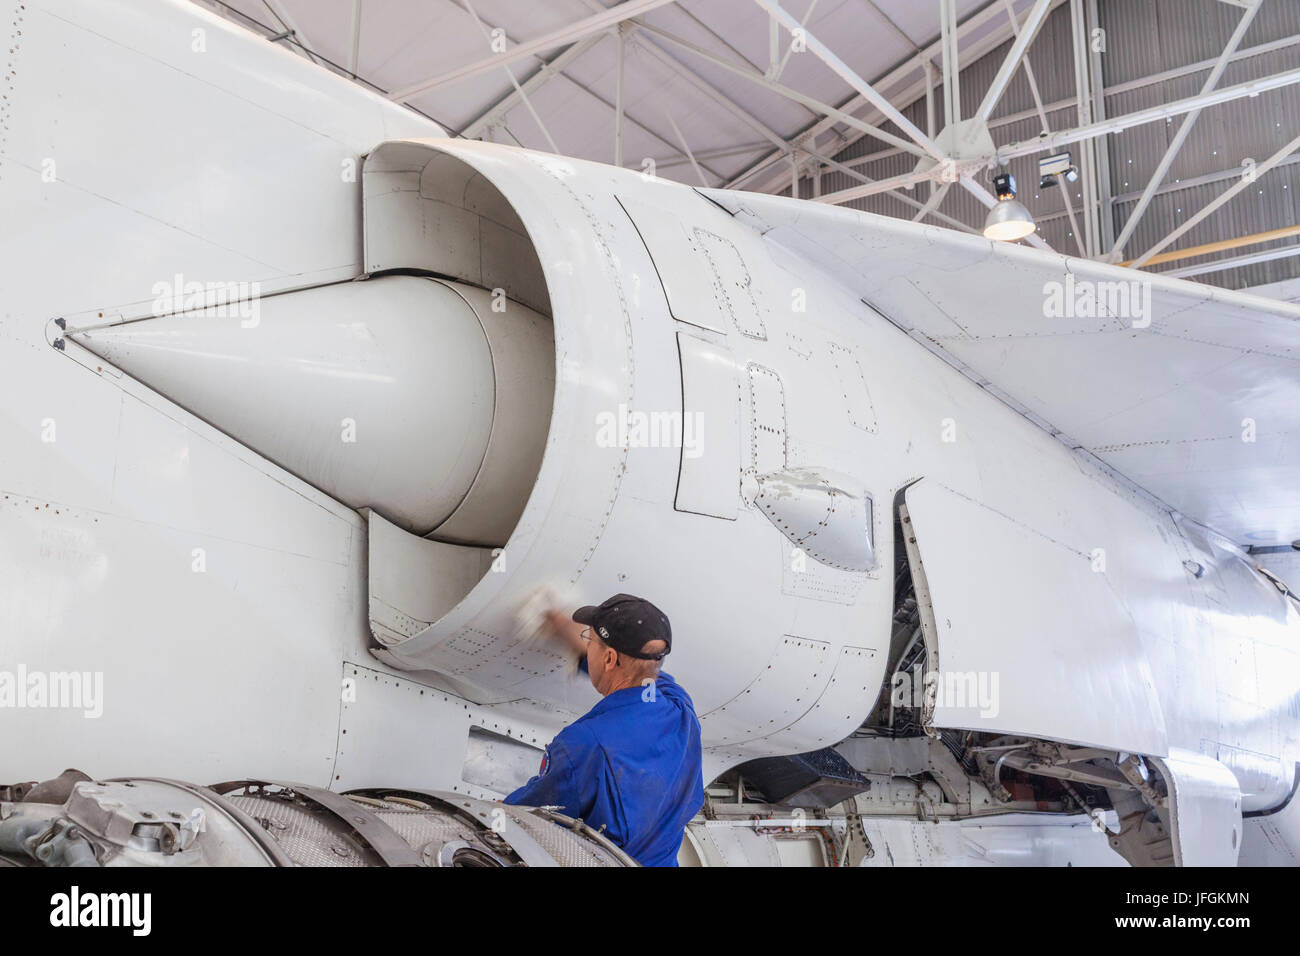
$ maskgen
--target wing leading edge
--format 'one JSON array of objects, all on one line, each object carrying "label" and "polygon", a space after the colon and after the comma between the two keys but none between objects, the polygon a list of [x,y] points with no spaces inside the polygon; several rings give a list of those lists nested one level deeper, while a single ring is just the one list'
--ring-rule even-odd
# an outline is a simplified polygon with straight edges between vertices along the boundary
[{"label": "wing leading edge", "polygon": [[748,193],[702,190],[710,199],[845,285],[901,329],[1069,445],[1087,451],[1176,510],[1220,531],[1241,545],[1278,545],[1300,538],[1300,309],[1292,304],[832,206]]}]

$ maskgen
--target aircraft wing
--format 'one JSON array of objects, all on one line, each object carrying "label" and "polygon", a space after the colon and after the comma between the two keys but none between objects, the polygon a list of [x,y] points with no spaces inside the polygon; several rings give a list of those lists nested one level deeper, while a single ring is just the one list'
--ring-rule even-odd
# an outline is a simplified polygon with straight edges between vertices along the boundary
[{"label": "aircraft wing", "polygon": [[1066,443],[1091,454],[1174,509],[1225,534],[1241,545],[1286,545],[1300,534],[1300,306],[842,208],[750,193],[701,190],[709,198],[836,279],[891,322]]}]

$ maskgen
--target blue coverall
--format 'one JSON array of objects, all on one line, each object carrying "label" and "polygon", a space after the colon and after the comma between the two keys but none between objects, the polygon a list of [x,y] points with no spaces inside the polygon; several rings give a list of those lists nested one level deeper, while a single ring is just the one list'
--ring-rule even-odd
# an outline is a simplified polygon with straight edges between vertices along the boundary
[{"label": "blue coverall", "polygon": [[653,686],[625,688],[605,696],[588,713],[562,730],[546,749],[539,773],[504,799],[507,804],[560,807],[562,812],[600,830],[643,866],[675,866],[686,824],[704,804],[700,727],[690,697],[668,674],[660,673]]}]

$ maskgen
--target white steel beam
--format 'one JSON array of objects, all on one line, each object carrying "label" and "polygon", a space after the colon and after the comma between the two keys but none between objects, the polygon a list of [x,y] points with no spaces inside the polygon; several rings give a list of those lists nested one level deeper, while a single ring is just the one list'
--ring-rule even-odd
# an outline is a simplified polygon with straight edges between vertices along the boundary
[{"label": "white steel beam", "polygon": [[[686,6],[679,4],[675,9],[677,13],[690,20],[702,31],[706,33],[743,65],[747,66],[756,72],[762,73],[761,67],[750,59],[743,52],[728,40],[726,36],[720,34],[697,16]],[[641,19],[637,23],[644,23]]]},{"label": "white steel beam", "polygon": [[[1123,248],[1130,239],[1140,220],[1170,170],[1171,166],[1188,137],[1202,110],[1197,108],[1186,115],[1156,168],[1151,175],[1147,186],[1138,202],[1131,211],[1110,252],[1110,261],[1118,261],[1122,256]],[[1207,94],[1214,89],[1262,4],[1261,0],[1244,10],[1237,26],[1202,87],[1201,94]]]},{"label": "white steel beam", "polygon": [[[711,150],[701,150],[696,153],[697,160],[703,162],[713,159],[728,158],[752,154],[760,150],[766,149],[769,144],[765,141],[756,141],[751,143],[719,148]],[[654,158],[655,163],[658,168],[666,168],[690,163],[675,150],[671,155],[660,158]]]},{"label": "white steel beam", "polygon": [[[1213,105],[1300,83],[1300,68],[1205,94],[1110,118],[1091,125],[1060,131],[1030,140],[999,147],[992,156],[956,162],[956,171],[962,175],[986,166],[1006,163],[1009,159],[1055,149],[1066,145],[1182,114],[1207,105]],[[942,166],[928,170],[920,170],[824,195],[818,201],[836,204],[907,186],[941,176]]]},{"label": "white steel beam", "polygon": [[[820,59],[856,91],[870,102],[934,158],[941,160],[945,157],[932,140],[897,109],[811,33],[804,29],[803,33],[808,50]],[[778,6],[774,0],[754,0],[757,4],[765,9],[793,34],[802,28],[800,23]]]},{"label": "white steel beam", "polygon": [[361,8],[362,0],[352,0],[351,38],[347,70],[355,79],[357,75],[361,22]]},{"label": "white steel beam", "polygon": [[[1095,104],[1104,102],[1104,97],[1146,88],[1156,84],[1194,74],[1212,68],[1215,60],[1206,60],[1102,88],[1100,63],[1093,69],[1094,95],[1094,120],[1098,122],[1106,118],[1104,108]],[[1233,63],[1300,45],[1300,34],[1295,34],[1242,50],[1232,57]],[[1001,128],[1040,114],[1036,106],[1032,109],[1004,115],[989,121],[990,130]],[[887,149],[843,161],[848,165],[857,166],[896,154],[895,150]],[[1075,106],[1075,99],[1065,99],[1044,104],[1043,111],[1049,113]],[[908,92],[911,98],[900,102],[905,107],[925,96],[925,85],[916,83]],[[731,187],[742,177],[746,179],[758,173],[757,164],[728,183]],[[1115,197],[1115,201],[1137,198],[1138,193],[1124,197]],[[855,137],[837,146],[840,150],[854,141]],[[1092,53],[1094,58],[1100,59],[1100,53]],[[1101,150],[1100,157],[1105,159],[1105,151]]]},{"label": "white steel beam", "polygon": [[933,138],[937,133],[935,126],[935,114],[933,93],[934,77],[933,79],[934,67],[929,61],[923,61],[922,64],[925,76],[925,91],[927,126],[927,135]]},{"label": "white steel beam", "polygon": [[1047,15],[1052,4],[1050,0],[1036,0],[1025,21],[1019,28],[1016,39],[1006,56],[975,114],[976,118],[986,123],[1005,91],[1013,76],[1017,67]]},{"label": "white steel beam", "polygon": [[[913,143],[882,130],[851,115],[793,89],[769,80],[760,72],[728,61],[678,36],[639,21],[636,29],[668,42],[749,81],[765,87],[782,96],[804,105],[815,112],[852,127],[870,136],[918,156],[924,156],[925,152]],[[782,158],[788,150],[788,144],[775,158]]]},{"label": "white steel beam", "polygon": [[951,187],[951,183],[944,183],[936,186],[932,184],[932,193],[929,199],[912,218],[912,222],[918,222],[936,210],[943,201]]},{"label": "white steel beam", "polygon": [[[957,0],[948,0],[948,43],[952,50],[953,113],[953,122],[962,122],[962,75],[961,34],[957,34]],[[945,60],[945,70],[949,62]]]},{"label": "white steel beam", "polygon": [[[830,204],[839,204],[902,188],[909,188],[918,183],[939,179],[939,166],[932,169],[919,170],[858,186],[832,192],[819,197],[818,201]],[[975,170],[979,164],[969,163],[966,172]]]},{"label": "white steel beam", "polygon": [[[505,126],[503,120],[506,113],[522,101],[540,123],[540,119],[527,100],[526,93],[555,75],[560,75],[564,64],[568,63],[605,37],[601,34],[580,41],[548,63],[521,86],[516,83],[517,89],[476,120],[460,134],[469,139],[471,132],[480,132],[490,126],[503,129],[518,144],[522,146],[515,134]],[[686,153],[680,153],[680,147],[646,123],[630,115],[624,106],[623,115],[623,127],[630,123],[640,128],[660,142],[677,152],[685,159],[689,159]],[[618,114],[618,103],[610,101],[579,81],[566,76],[569,82],[614,113]],[[699,163],[705,171],[720,181],[723,177],[705,163]],[[618,28],[623,32],[631,33],[634,24],[627,23]],[[468,0],[460,0],[468,9]],[[551,138],[543,125],[543,134]]]},{"label": "white steel beam", "polygon": [[[808,154],[818,160],[828,168],[838,171],[864,184],[869,184],[875,182],[857,170],[826,156],[813,153]],[[960,231],[979,235],[979,231],[965,223],[936,211],[930,211],[930,217]],[[889,197],[897,200],[912,209],[919,210],[923,208],[923,204],[902,192],[883,190]],[[762,161],[769,164],[779,162],[784,158],[785,153],[772,153]],[[821,194],[820,188],[811,199],[818,199]]]},{"label": "white steel beam", "polygon": [[[792,37],[783,56],[772,75],[769,78],[773,81],[778,81],[783,73],[794,50],[795,45]],[[817,6],[818,0],[810,0],[808,7],[801,21],[801,27],[806,27],[807,23],[810,19]],[[774,25],[776,21],[771,21]]]},{"label": "white steel beam", "polygon": [[[556,154],[560,152],[546,125],[534,107],[526,92],[521,86],[515,76],[512,68],[508,64],[503,67],[515,91],[519,96],[527,110],[542,133],[550,147],[551,151]],[[465,8],[484,37],[491,43],[491,31],[479,18],[470,0],[461,0]]]},{"label": "white steel beam", "polygon": [[[1026,50],[1021,60],[1027,82],[1038,114],[1045,130],[1049,130],[1050,126],[1029,57]],[[1018,40],[1021,32],[1016,16],[1012,0],[1003,0],[1004,7],[1007,13],[1014,34]]]},{"label": "white steel beam", "polygon": [[1253,253],[1197,265],[1188,266],[1160,272],[1160,275],[1175,277],[1187,277],[1226,270],[1273,260],[1300,255],[1300,244]]},{"label": "white steel beam", "polygon": [[835,161],[812,150],[798,147],[784,139],[781,135],[744,109],[698,74],[671,56],[647,38],[643,37],[635,43],[638,50],[665,66],[738,119],[765,137],[774,145],[790,154],[797,150],[822,163],[833,166],[840,166]]},{"label": "white steel beam", "polygon": [[684,136],[675,121],[670,112],[666,110],[665,115],[679,141],[682,150],[689,160],[703,186],[707,188],[710,184],[689,146]]},{"label": "white steel beam", "polygon": [[626,42],[627,37],[622,25],[620,25],[618,37],[616,93],[615,140],[615,160],[614,165],[621,168],[623,164],[624,97],[625,64]]},{"label": "white steel beam", "polygon": [[[1066,194],[1064,198],[1065,212],[1069,220],[1073,237],[1080,257],[1087,258],[1090,253],[1080,233],[1072,199]],[[1086,202],[1082,210],[1085,216],[1089,213]],[[1062,188],[1067,188],[1065,183],[1061,183]]]},{"label": "white steel beam", "polygon": [[520,84],[520,91],[512,91],[473,120],[459,134],[465,138],[478,138],[489,125],[493,125],[521,103],[521,93],[531,93],[555,76],[560,75],[567,66],[602,40],[604,35],[597,34],[586,38],[572,45],[549,61],[545,62],[527,79]]},{"label": "white steel beam", "polygon": [[1254,169],[1254,175],[1248,177],[1244,176],[1239,182],[1225,191],[1132,262],[1131,267],[1139,268],[1149,260],[1219,208],[1245,189],[1252,187],[1258,179],[1287,157],[1300,148],[1300,136],[1297,136]]},{"label": "white steel beam", "polygon": [[[924,210],[923,214],[959,230],[978,234],[977,230],[958,220],[938,212],[936,207],[925,209],[928,204],[924,204],[901,192],[891,191],[887,195],[918,211]],[[872,183],[871,179],[860,172],[833,159],[813,153],[808,154],[818,160],[828,168],[841,172],[863,183]],[[820,188],[812,198],[817,199],[821,194]]]},{"label": "white steel beam", "polygon": [[515,61],[535,56],[543,52],[578,41],[594,33],[599,33],[625,20],[642,15],[677,0],[625,0],[618,5],[537,38],[517,44],[503,52],[464,65],[396,90],[389,94],[390,99],[399,101],[479,75]]},{"label": "white steel beam", "polygon": [[[996,4],[990,2],[958,26],[958,41],[977,33],[981,35],[970,40],[965,54],[974,61],[995,49],[1013,36],[1009,28],[1002,23],[1002,16]],[[925,95],[925,77],[922,64],[933,61],[942,54],[941,38],[937,38],[920,50],[916,58],[908,60],[874,82],[876,89],[891,89],[913,77],[917,78],[893,95],[893,100],[905,107]],[[761,158],[726,183],[731,188],[770,169],[775,174],[756,188],[771,190],[781,189],[785,179],[772,161],[781,157],[770,155]],[[839,121],[835,116],[828,115],[798,134],[797,138],[810,143],[834,128]],[[855,93],[837,106],[840,112],[852,114],[868,105],[864,98]],[[841,149],[860,139],[856,132],[848,135],[835,149]],[[875,120],[875,110],[864,114],[866,119]],[[1066,0],[1053,0],[1053,9]]]},{"label": "white steel beam", "polygon": [[[661,63],[740,120],[765,137],[774,145],[785,150],[792,157],[792,170],[800,164],[793,159],[795,152],[802,152],[815,161],[865,183],[872,182],[869,178],[855,170],[814,150],[788,143],[775,131],[737,104],[707,81],[643,36],[636,44],[638,50]],[[895,196],[906,203],[914,202],[907,197]],[[916,203],[918,209],[922,204]]]},{"label": "white steel beam", "polygon": [[670,55],[643,34],[635,43],[638,50],[661,64],[777,146],[782,147],[788,152],[791,147],[783,137],[737,104],[727,96],[692,70]]},{"label": "white steel beam", "polygon": [[[1095,148],[1098,191],[1101,247],[1109,251],[1114,245],[1115,235],[1109,152],[1102,143]],[[1103,69],[1099,45],[1089,42],[1089,51],[1093,117],[1094,121],[1105,120],[1107,113]],[[1093,36],[1093,31],[1099,29],[1098,0],[1087,0],[1087,25],[1089,38]]]},{"label": "white steel beam", "polygon": [[[1182,177],[1177,181],[1163,185],[1156,191],[1158,196],[1213,183],[1240,178],[1244,168],[1240,166],[1234,166],[1227,169],[1215,171],[1194,176]],[[1124,203],[1133,201],[1139,198],[1142,193],[1135,191],[1114,196],[1115,203]],[[1300,156],[1286,158],[1278,163],[1277,167],[1291,166],[1300,163]]]},{"label": "white steel beam", "polygon": [[[1073,203],[1066,193],[1066,209],[1070,213],[1072,229],[1082,257],[1094,256],[1099,253],[1096,237],[1097,227],[1094,203],[1096,186],[1092,144],[1090,139],[1081,146],[1079,162],[1084,225],[1082,238],[1073,215]],[[1077,119],[1079,126],[1091,125],[1092,119],[1087,49],[1088,43],[1082,0],[1071,0],[1070,8]],[[1060,182],[1062,189],[1070,189],[1069,183]]]},{"label": "white steel beam", "polygon": [[1143,124],[1177,116],[1205,107],[1219,104],[1300,83],[1300,68],[1265,77],[1165,104],[1107,119],[1091,125],[1057,132],[1045,137],[1010,144],[997,148],[996,157],[999,161],[1055,149],[1068,144],[1120,131]]},{"label": "white steel beam", "polygon": [[951,6],[952,0],[940,0],[940,12],[939,10],[942,72],[944,99],[945,128],[949,128],[954,126],[958,118],[958,111],[954,107],[957,98],[954,94],[953,85],[957,67],[955,45],[951,36],[952,26]]}]

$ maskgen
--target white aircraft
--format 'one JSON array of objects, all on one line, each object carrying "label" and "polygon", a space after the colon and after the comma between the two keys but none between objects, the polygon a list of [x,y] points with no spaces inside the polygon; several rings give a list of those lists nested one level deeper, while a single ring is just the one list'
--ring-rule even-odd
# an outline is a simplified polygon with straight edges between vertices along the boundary
[{"label": "white aircraft", "polygon": [[[666,610],[677,638],[667,668],[693,696],[703,732],[710,812],[688,828],[683,863],[1296,863],[1300,849],[1300,607],[1242,545],[1281,548],[1300,535],[1300,311],[1295,306],[812,202],[683,186],[609,166],[448,137],[430,122],[183,1],[31,0],[16,6],[0,119],[0,780],[14,784],[0,808],[0,856],[78,820],[53,861],[285,861],[285,851],[248,822],[275,787],[190,788],[143,779],[298,781],[301,797],[337,813],[369,807],[352,836],[364,859],[484,863],[493,852],[482,825],[436,844],[393,843],[392,808],[464,807],[486,819],[499,798],[534,772],[544,744],[597,697],[536,628],[541,609],[635,592]],[[512,807],[505,861],[562,859],[519,836],[532,817]],[[51,780],[73,766],[101,781]],[[194,811],[229,825],[196,827]]]}]

